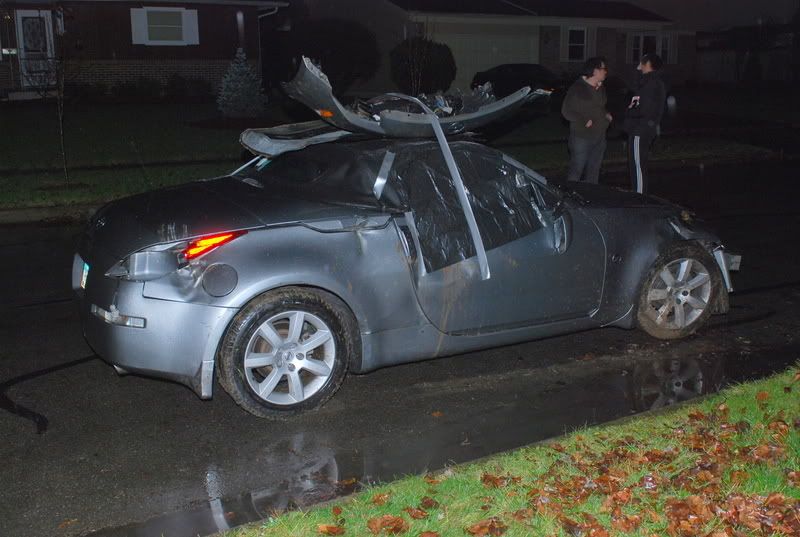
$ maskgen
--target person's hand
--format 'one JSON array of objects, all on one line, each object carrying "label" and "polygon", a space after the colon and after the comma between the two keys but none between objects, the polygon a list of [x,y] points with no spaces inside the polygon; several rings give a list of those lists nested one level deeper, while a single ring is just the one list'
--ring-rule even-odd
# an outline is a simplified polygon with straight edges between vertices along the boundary
[{"label": "person's hand", "polygon": [[609,122],[613,122],[613,117],[611,113],[606,113],[605,117],[606,117]]},{"label": "person's hand", "polygon": [[591,119],[590,120],[589,119],[585,125],[585,126],[587,129],[592,127],[593,123]]}]

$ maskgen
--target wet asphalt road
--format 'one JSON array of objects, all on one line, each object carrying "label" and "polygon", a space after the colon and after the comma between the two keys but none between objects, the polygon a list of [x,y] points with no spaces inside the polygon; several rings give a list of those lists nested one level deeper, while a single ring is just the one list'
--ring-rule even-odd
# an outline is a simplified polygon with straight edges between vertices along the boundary
[{"label": "wet asphalt road", "polygon": [[798,268],[798,165],[760,164],[706,169],[703,175],[696,168],[661,174],[654,192],[690,207],[712,222],[732,251],[744,253],[743,272],[735,276],[732,311],[689,340],[666,345],[637,332],[614,329],[598,330],[461,356],[396,367],[348,379],[339,393],[320,411],[282,423],[259,420],[241,411],[220,388],[212,401],[200,401],[187,388],[171,383],[129,376],[121,377],[94,356],[83,341],[68,287],[75,227],[14,226],[2,228],[0,278],[0,389],[0,536],[140,535],[203,535],[286,508],[319,502],[352,490],[351,480],[361,483],[439,468],[556,435],[578,426],[605,421],[714,389],[729,381],[758,377],[800,359],[797,307],[800,302],[800,272]]}]

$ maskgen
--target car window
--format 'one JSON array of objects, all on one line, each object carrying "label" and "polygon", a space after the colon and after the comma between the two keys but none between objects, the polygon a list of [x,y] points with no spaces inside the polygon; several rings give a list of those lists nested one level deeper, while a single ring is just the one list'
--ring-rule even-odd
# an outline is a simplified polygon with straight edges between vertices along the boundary
[{"label": "car window", "polygon": [[433,272],[476,255],[473,241],[452,179],[438,145],[431,143],[405,151],[396,158],[389,181],[396,181],[403,184],[412,211],[420,242],[420,246],[426,272]]},{"label": "car window", "polygon": [[533,186],[521,170],[507,162],[502,154],[491,149],[470,144],[466,150],[462,149],[453,152],[461,171],[470,199],[478,227],[486,250],[493,249],[530,234],[542,228],[543,224]]}]

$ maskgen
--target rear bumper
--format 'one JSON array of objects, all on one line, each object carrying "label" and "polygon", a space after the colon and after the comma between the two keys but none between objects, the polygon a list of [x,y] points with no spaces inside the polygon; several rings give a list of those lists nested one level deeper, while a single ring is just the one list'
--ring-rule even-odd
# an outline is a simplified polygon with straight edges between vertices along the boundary
[{"label": "rear bumper", "polygon": [[[92,348],[106,362],[130,372],[172,380],[190,387],[202,398],[210,398],[212,394],[214,360],[220,338],[235,313],[235,309],[147,298],[142,296],[143,283],[113,279],[90,272],[82,298],[81,312],[85,337]],[[131,319],[135,322],[124,322]]]},{"label": "rear bumper", "polygon": [[720,246],[713,250],[713,254],[722,274],[724,283],[728,292],[733,292],[732,280],[731,279],[730,272],[739,270],[741,262],[741,255],[733,254],[726,252],[723,247]]}]

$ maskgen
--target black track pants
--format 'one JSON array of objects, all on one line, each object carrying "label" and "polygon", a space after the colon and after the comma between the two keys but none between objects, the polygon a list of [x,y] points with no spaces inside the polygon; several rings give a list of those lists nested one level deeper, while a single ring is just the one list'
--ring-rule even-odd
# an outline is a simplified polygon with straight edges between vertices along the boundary
[{"label": "black track pants", "polygon": [[654,137],[647,135],[643,136],[635,135],[628,136],[628,160],[632,189],[637,192],[645,194],[648,192],[648,185],[647,168],[649,153]]}]

